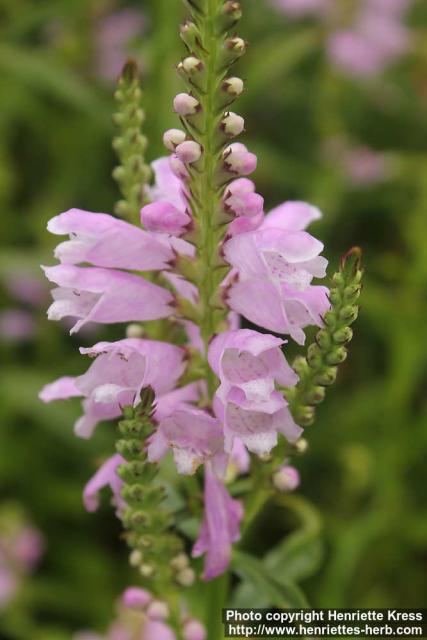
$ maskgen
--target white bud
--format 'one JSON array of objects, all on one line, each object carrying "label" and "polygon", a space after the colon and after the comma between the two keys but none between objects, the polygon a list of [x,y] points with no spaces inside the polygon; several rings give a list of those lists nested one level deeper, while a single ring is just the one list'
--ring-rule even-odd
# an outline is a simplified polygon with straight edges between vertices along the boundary
[{"label": "white bud", "polygon": [[177,146],[176,151],[177,156],[182,162],[187,163],[192,163],[197,162],[200,158],[202,153],[202,149],[200,145],[194,141],[190,140],[184,142]]},{"label": "white bud", "polygon": [[157,620],[165,620],[169,617],[170,613],[169,609],[166,603],[162,601],[158,600],[153,600],[149,605],[146,611],[148,616],[152,619]]},{"label": "white bud", "polygon": [[194,75],[199,72],[203,70],[203,63],[197,58],[193,56],[189,56],[182,61],[182,70],[189,75]]},{"label": "white bud", "polygon": [[151,567],[153,566],[147,564],[143,564],[140,568],[140,572],[143,577],[148,578],[152,577],[154,573],[154,567]]},{"label": "white bud", "polygon": [[132,567],[137,567],[141,564],[143,557],[142,558],[142,553],[138,550],[133,550],[130,555],[129,557],[129,561]]},{"label": "white bud", "polygon": [[189,567],[188,567],[179,572],[176,576],[176,578],[177,582],[183,586],[188,587],[192,586],[194,584],[196,576],[194,570]]},{"label": "white bud", "polygon": [[244,40],[242,38],[238,37],[234,37],[226,42],[226,46],[229,50],[230,49],[236,53],[236,54],[241,55],[245,52],[246,48],[246,44]]},{"label": "white bud", "polygon": [[243,80],[237,77],[233,77],[225,79],[223,87],[225,91],[231,95],[236,97],[242,94],[244,89],[244,85]]},{"label": "white bud", "polygon": [[129,324],[126,328],[126,337],[129,338],[142,338],[145,334],[142,326],[136,323],[131,323],[133,324]]},{"label": "white bud", "polygon": [[179,129],[169,129],[164,133],[163,137],[163,141],[164,145],[167,149],[171,151],[175,151],[176,146],[177,146],[186,140],[186,136],[185,132]]},{"label": "white bud", "polygon": [[221,128],[228,137],[234,137],[240,135],[244,130],[244,119],[240,116],[232,112],[228,112],[225,116],[221,123]]},{"label": "white bud", "polygon": [[189,559],[187,555],[184,553],[180,553],[174,558],[173,558],[171,562],[171,566],[174,570],[179,571],[184,569],[188,567],[189,563]]},{"label": "white bud", "polygon": [[200,105],[197,99],[189,94],[185,93],[181,93],[174,97],[173,106],[174,110],[177,114],[181,116],[185,116],[194,115],[197,111]]},{"label": "white bud", "polygon": [[298,470],[291,466],[284,466],[276,472],[273,476],[272,480],[275,487],[278,491],[283,492],[290,492],[295,490],[299,486],[300,480],[300,476]]}]

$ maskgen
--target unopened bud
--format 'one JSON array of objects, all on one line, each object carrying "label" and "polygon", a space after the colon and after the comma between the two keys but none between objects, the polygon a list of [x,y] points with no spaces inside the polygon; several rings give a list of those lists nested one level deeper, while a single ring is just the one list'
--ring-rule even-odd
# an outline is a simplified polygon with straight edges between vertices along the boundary
[{"label": "unopened bud", "polygon": [[197,162],[200,158],[202,153],[202,149],[200,145],[196,142],[192,140],[189,140],[184,142],[177,146],[176,150],[176,154],[181,161],[186,164]]},{"label": "unopened bud", "polygon": [[353,334],[353,330],[349,327],[342,327],[344,328],[340,329],[333,334],[333,339],[336,344],[344,344],[352,340]]},{"label": "unopened bud", "polygon": [[232,138],[241,134],[244,130],[244,119],[240,116],[232,112],[228,112],[225,116],[221,123],[221,129],[225,134],[228,137]]},{"label": "unopened bud", "polygon": [[194,619],[190,619],[184,624],[183,631],[184,640],[206,640],[207,636],[207,632],[205,627],[198,621]]},{"label": "unopened bud", "polygon": [[180,93],[175,96],[173,103],[174,111],[179,115],[183,117],[192,115],[196,114],[200,107],[200,104],[198,100],[189,94],[185,93]]},{"label": "unopened bud", "polygon": [[186,138],[186,133],[179,129],[169,129],[164,133],[163,137],[163,141],[164,145],[167,149],[171,151],[175,151],[175,148],[180,144],[184,142]]},{"label": "unopened bud", "polygon": [[346,360],[347,356],[347,351],[345,347],[341,346],[337,346],[326,356],[326,360],[327,364],[332,366],[340,364]]},{"label": "unopened bud", "polygon": [[129,338],[142,338],[144,335],[144,331],[142,326],[136,323],[130,323],[126,328],[126,337]]},{"label": "unopened bud", "polygon": [[232,77],[226,79],[223,84],[223,90],[227,92],[230,96],[236,97],[242,94],[244,87],[243,80],[237,77]]},{"label": "unopened bud", "polygon": [[170,613],[169,609],[167,605],[164,601],[157,600],[153,600],[149,605],[146,612],[149,618],[156,620],[165,620],[169,617]]},{"label": "unopened bud", "polygon": [[225,168],[232,173],[238,175],[248,175],[254,171],[255,171],[257,164],[257,158],[254,153],[250,153],[244,145],[240,143],[234,143],[225,149],[223,156]]},{"label": "unopened bud", "polygon": [[182,66],[182,70],[187,74],[191,76],[195,75],[203,70],[204,66],[201,60],[193,56],[189,56],[184,59],[181,64]]},{"label": "unopened bud", "polygon": [[295,490],[299,486],[300,482],[300,476],[298,470],[291,466],[284,466],[276,472],[273,476],[273,483],[276,489],[281,492],[290,492]]},{"label": "unopened bud", "polygon": [[200,41],[200,34],[198,29],[194,22],[189,21],[180,26],[180,35],[182,39],[189,49],[192,50],[196,49]]},{"label": "unopened bud", "polygon": [[131,553],[129,557],[129,561],[130,565],[134,567],[138,567],[142,562],[143,558],[142,553],[138,550],[134,549]]},{"label": "unopened bud", "polygon": [[309,447],[308,442],[305,438],[301,437],[293,444],[293,448],[296,454],[298,455],[302,455],[306,453]]},{"label": "unopened bud", "polygon": [[176,176],[182,180],[185,180],[189,178],[189,174],[183,162],[174,154],[170,159],[170,166],[173,172]]},{"label": "unopened bud", "polygon": [[144,589],[139,588],[135,587],[130,587],[125,590],[122,596],[122,601],[125,607],[133,609],[142,610],[151,602],[152,598],[150,593]]},{"label": "unopened bud", "polygon": [[176,571],[180,571],[188,567],[189,563],[189,559],[187,555],[185,553],[181,553],[172,559],[171,563],[170,563],[172,568]]},{"label": "unopened bud", "polygon": [[225,42],[225,46],[227,50],[233,53],[238,56],[244,55],[246,48],[246,43],[242,38],[238,37],[233,37],[235,38],[230,39]]},{"label": "unopened bud", "polygon": [[143,577],[148,578],[152,577],[154,575],[155,571],[154,567],[152,565],[144,564],[140,566],[140,572]]},{"label": "unopened bud", "polygon": [[315,379],[315,383],[322,386],[330,386],[335,382],[337,374],[337,370],[336,366],[327,367],[320,372],[316,374]]},{"label": "unopened bud", "polygon": [[186,587],[189,587],[193,585],[196,577],[193,569],[189,567],[187,567],[181,571],[176,575],[176,579],[179,584]]}]

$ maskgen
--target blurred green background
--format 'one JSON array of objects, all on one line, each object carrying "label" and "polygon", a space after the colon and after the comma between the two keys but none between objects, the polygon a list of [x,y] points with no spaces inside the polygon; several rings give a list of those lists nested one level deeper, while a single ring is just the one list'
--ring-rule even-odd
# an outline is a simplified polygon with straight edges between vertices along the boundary
[{"label": "blurred green background", "polygon": [[[406,17],[412,39],[407,51],[373,78],[355,77],[334,66],[326,52],[329,23],[311,17],[291,19],[264,0],[244,0],[246,11],[238,32],[251,44],[235,73],[247,80],[246,91],[235,107],[246,119],[245,143],[259,155],[256,185],[270,207],[286,199],[304,199],[322,208],[325,217],[312,230],[324,242],[333,273],[340,254],[356,243],[363,247],[366,275],[361,311],[350,356],[307,435],[311,450],[297,462],[303,478],[299,493],[310,502],[309,540],[302,565],[291,568],[313,606],[423,606],[427,597],[427,327],[427,8],[425,0],[412,3]],[[0,608],[0,638],[63,640],[81,628],[104,629],[110,621],[113,602],[125,585],[135,579],[127,568],[125,545],[120,540],[120,528],[106,499],[98,515],[85,514],[81,500],[81,489],[96,467],[96,462],[112,450],[113,430],[100,427],[91,442],[79,441],[71,431],[80,403],[42,405],[36,396],[41,386],[61,375],[81,373],[85,367],[77,348],[118,332],[104,328],[69,338],[65,323],[47,323],[48,287],[41,277],[39,264],[51,264],[55,240],[45,232],[47,219],[73,206],[89,210],[111,212],[118,193],[110,176],[116,160],[111,149],[114,77],[130,53],[141,62],[150,161],[162,154],[161,132],[176,124],[170,101],[181,85],[172,67],[184,53],[177,32],[183,13],[180,0],[103,1],[99,0],[0,0],[0,204],[1,208],[0,303],[0,519],[7,523],[18,510],[44,536],[44,553],[33,575],[22,575],[14,598]],[[295,514],[288,510],[276,525],[278,537],[296,528]]]}]

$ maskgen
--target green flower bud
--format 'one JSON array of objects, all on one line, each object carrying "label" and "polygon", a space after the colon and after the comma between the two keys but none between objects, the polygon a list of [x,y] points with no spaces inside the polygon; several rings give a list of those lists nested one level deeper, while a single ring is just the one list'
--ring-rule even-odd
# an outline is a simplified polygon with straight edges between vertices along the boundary
[{"label": "green flower bud", "polygon": [[353,323],[357,318],[358,316],[358,307],[350,305],[342,308],[339,314],[340,321],[341,320],[349,324]]},{"label": "green flower bud", "polygon": [[319,347],[322,351],[324,351],[328,349],[332,346],[332,340],[330,335],[326,330],[322,330],[317,333],[316,337],[316,341]]},{"label": "green flower bud", "polygon": [[344,347],[340,346],[334,348],[331,352],[326,355],[326,362],[330,365],[336,365],[340,364],[346,360],[347,356],[347,351]]},{"label": "green flower bud", "polygon": [[180,34],[181,38],[186,45],[190,51],[196,51],[200,46],[200,34],[199,30],[194,22],[189,21],[180,26]]},{"label": "green flower bud", "polygon": [[321,367],[323,363],[323,357],[321,352],[317,344],[311,344],[308,349],[307,354],[307,360],[309,364],[312,368],[317,369]]},{"label": "green flower bud", "polygon": [[330,386],[335,382],[337,374],[337,367],[325,367],[323,370],[315,374],[314,379],[315,384],[323,386]]},{"label": "green flower bud", "polygon": [[340,329],[333,334],[333,341],[337,344],[344,344],[352,340],[353,334],[353,330],[349,327],[342,327],[344,328]]},{"label": "green flower bud", "polygon": [[242,11],[241,4],[235,1],[230,0],[225,2],[221,9],[217,19],[217,30],[220,35],[234,28],[237,22],[241,19],[242,15]]}]

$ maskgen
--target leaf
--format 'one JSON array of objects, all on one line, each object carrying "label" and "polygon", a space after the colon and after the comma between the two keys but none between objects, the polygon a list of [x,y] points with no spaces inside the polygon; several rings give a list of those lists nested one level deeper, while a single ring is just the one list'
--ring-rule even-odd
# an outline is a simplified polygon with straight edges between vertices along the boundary
[{"label": "leaf", "polygon": [[252,605],[259,605],[259,594],[264,594],[266,602],[268,600],[268,606],[275,606],[281,608],[300,608],[308,607],[308,603],[301,589],[291,581],[278,583],[275,574],[270,571],[259,559],[244,552],[235,550],[233,554],[232,566],[236,573],[241,576],[244,581],[252,585],[256,591],[256,597]]},{"label": "leaf", "polygon": [[277,546],[265,556],[265,565],[270,571],[274,571],[276,578],[279,583],[290,581],[298,582],[314,574],[319,568],[322,562],[324,549],[322,543],[319,539],[313,538],[312,534],[305,531],[299,531],[290,536]]}]

